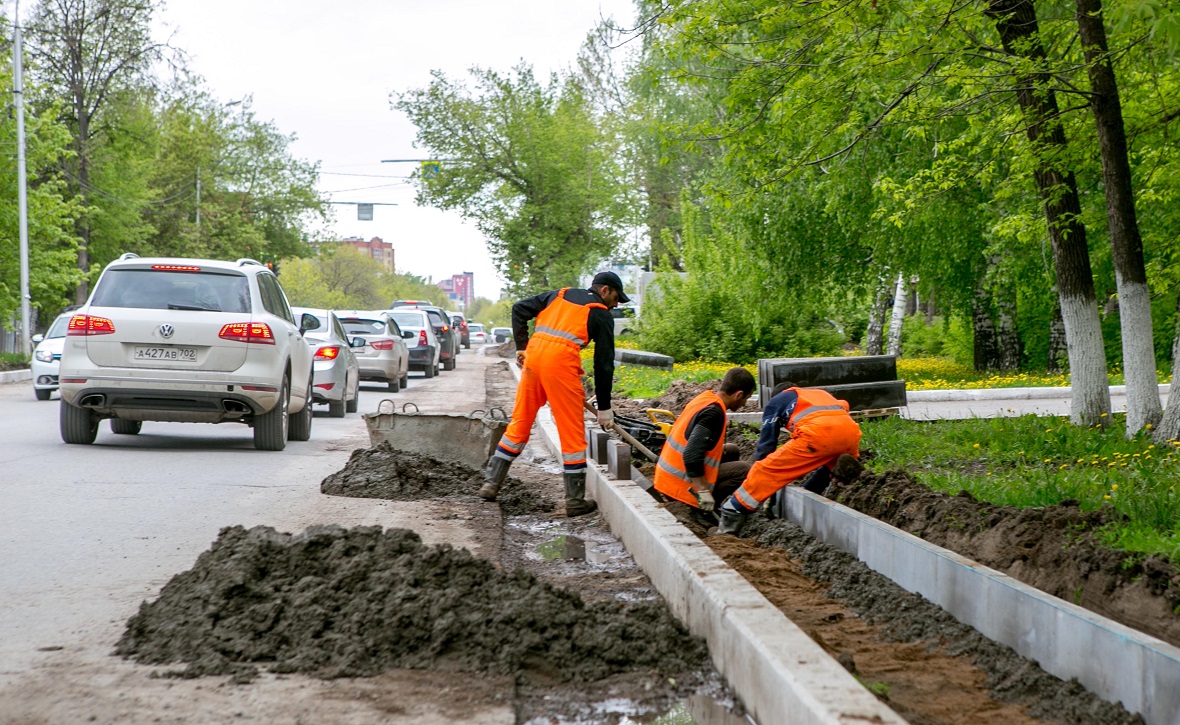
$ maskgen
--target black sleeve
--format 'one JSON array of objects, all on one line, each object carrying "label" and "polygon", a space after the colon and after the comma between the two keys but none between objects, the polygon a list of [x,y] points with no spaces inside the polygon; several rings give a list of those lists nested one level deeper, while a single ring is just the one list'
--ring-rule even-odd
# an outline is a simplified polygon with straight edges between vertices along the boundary
[{"label": "black sleeve", "polygon": [[767,457],[776,450],[780,430],[784,427],[791,415],[797,403],[798,397],[796,392],[792,389],[788,389],[771,398],[763,412],[760,437],[756,447],[755,461],[759,461]]},{"label": "black sleeve", "polygon": [[595,392],[599,410],[608,410],[611,406],[611,397],[613,382],[615,348],[614,343],[614,320],[609,311],[601,308],[591,308],[588,320],[588,334],[595,347],[594,354],[594,378]]},{"label": "black sleeve", "polygon": [[559,292],[555,290],[536,295],[519,301],[512,306],[512,322],[513,334],[517,350],[522,351],[526,350],[528,342],[528,322],[538,316],[553,300]]},{"label": "black sleeve", "polygon": [[686,473],[691,477],[704,476],[704,460],[707,453],[715,446],[722,436],[726,422],[724,410],[718,405],[711,405],[696,414],[689,424],[686,449],[683,456]]}]

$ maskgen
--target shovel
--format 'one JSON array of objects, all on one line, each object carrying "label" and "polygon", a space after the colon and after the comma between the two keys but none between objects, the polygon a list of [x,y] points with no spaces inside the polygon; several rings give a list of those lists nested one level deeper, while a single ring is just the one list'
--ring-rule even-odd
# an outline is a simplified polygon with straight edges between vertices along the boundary
[{"label": "shovel", "polygon": [[[633,447],[654,463],[659,463],[659,456],[655,454],[616,424],[611,432],[615,433],[619,438]],[[598,412],[589,400],[584,400],[584,407],[596,416]]]}]

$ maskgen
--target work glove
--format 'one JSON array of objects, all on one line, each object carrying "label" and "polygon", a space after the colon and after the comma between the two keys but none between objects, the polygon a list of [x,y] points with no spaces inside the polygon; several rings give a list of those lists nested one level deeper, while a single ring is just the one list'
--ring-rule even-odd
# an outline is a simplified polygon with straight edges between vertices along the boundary
[{"label": "work glove", "polygon": [[692,494],[697,501],[701,511],[710,512],[714,510],[715,506],[715,502],[711,492],[707,490],[703,491],[698,491],[695,489],[691,489]]},{"label": "work glove", "polygon": [[600,410],[596,413],[598,425],[604,430],[612,430],[614,426],[614,411],[609,409],[607,410]]}]

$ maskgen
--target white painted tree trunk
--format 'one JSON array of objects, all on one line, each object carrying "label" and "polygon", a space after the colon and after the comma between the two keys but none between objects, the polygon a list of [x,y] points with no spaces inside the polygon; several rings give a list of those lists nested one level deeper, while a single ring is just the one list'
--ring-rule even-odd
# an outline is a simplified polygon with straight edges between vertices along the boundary
[{"label": "white painted tree trunk", "polygon": [[[1169,394],[1169,401],[1159,424],[1154,431],[1153,438],[1157,444],[1162,445],[1171,440],[1180,439],[1180,392]],[[1172,349],[1173,372],[1172,377],[1173,385],[1180,385],[1180,296],[1177,300],[1177,322]]]},{"label": "white painted tree trunk", "polygon": [[1063,294],[1059,299],[1067,338],[1070,367],[1072,396],[1071,407],[1071,423],[1084,426],[1109,422],[1109,414],[1111,409],[1108,377],[1100,323],[1096,301],[1082,297],[1067,297]]},{"label": "white painted tree trunk", "polygon": [[899,274],[895,289],[894,302],[888,335],[887,354],[898,356],[901,351],[902,329],[907,302],[909,286],[903,275]]},{"label": "white painted tree trunk", "polygon": [[865,355],[879,355],[883,353],[883,335],[885,315],[889,300],[889,286],[886,280],[882,278],[879,283],[874,302],[871,309],[865,337]]},{"label": "white painted tree trunk", "polygon": [[1122,337],[1122,351],[1127,400],[1126,435],[1131,438],[1146,425],[1158,424],[1162,415],[1154,350],[1149,288],[1146,284],[1118,280],[1119,312]]}]

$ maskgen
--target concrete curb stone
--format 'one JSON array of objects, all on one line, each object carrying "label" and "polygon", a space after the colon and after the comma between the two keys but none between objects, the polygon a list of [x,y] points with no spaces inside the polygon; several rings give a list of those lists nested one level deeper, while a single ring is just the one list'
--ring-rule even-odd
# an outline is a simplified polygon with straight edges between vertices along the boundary
[{"label": "concrete curb stone", "polygon": [[17,370],[0,372],[0,384],[7,384],[28,381],[32,381],[32,374],[31,369],[24,369],[22,370]]}]

